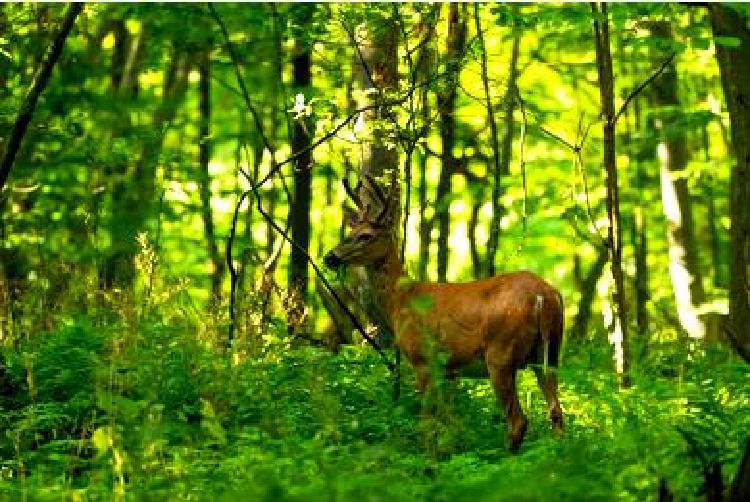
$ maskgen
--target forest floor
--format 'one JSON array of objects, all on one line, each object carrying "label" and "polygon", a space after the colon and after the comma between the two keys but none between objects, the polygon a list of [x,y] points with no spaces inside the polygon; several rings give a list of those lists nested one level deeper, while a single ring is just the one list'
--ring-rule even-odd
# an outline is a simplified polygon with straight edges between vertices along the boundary
[{"label": "forest floor", "polygon": [[487,380],[466,378],[450,389],[434,415],[424,416],[409,367],[405,366],[401,400],[393,402],[391,376],[374,351],[364,347],[345,347],[337,354],[309,347],[292,348],[279,327],[269,327],[262,348],[228,356],[205,341],[211,333],[196,325],[78,318],[5,349],[0,375],[6,393],[0,402],[0,499],[98,500],[115,498],[131,500],[446,500],[653,500],[663,479],[679,500],[699,497],[704,469],[713,462],[723,463],[725,483],[733,476],[750,422],[750,373],[724,348],[687,350],[681,341],[647,348],[634,371],[632,388],[621,390],[612,372],[606,345],[590,343],[566,346],[559,376],[566,423],[563,437],[554,437],[532,371],[521,374],[519,395],[531,424],[520,453],[512,456],[504,446],[505,427]]}]

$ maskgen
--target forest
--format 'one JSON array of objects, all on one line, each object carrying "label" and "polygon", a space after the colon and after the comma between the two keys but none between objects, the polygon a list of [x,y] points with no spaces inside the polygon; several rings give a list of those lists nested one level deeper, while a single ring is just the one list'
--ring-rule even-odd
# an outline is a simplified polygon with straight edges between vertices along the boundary
[{"label": "forest", "polygon": [[28,3],[0,3],[0,500],[266,500],[329,501],[673,500],[750,501],[750,5],[731,3]]}]

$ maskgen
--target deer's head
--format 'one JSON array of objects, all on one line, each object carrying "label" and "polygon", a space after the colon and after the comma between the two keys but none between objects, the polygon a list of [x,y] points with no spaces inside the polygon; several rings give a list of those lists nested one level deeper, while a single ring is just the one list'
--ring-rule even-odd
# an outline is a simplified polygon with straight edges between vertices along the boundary
[{"label": "deer's head", "polygon": [[345,178],[343,183],[347,193],[356,205],[356,210],[345,206],[349,231],[344,239],[324,257],[324,262],[327,267],[335,269],[345,265],[355,265],[364,266],[378,263],[384,261],[395,249],[395,239],[391,227],[392,209],[393,203],[371,177],[365,176],[364,184],[360,183],[353,191]]}]

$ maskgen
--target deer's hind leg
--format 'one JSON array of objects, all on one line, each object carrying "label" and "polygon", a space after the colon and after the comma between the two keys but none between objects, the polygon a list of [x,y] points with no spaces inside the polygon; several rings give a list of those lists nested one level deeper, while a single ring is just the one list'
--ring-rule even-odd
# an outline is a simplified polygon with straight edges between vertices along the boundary
[{"label": "deer's hind leg", "polygon": [[543,394],[546,401],[549,415],[554,432],[558,435],[562,433],[563,425],[563,421],[562,410],[558,399],[557,390],[558,384],[557,379],[556,368],[551,368],[546,371],[538,366],[534,366],[534,371],[537,378],[538,384]]},{"label": "deer's hind leg", "polygon": [[494,392],[500,406],[504,408],[508,423],[508,446],[511,452],[515,452],[519,449],[526,431],[528,422],[521,408],[517,393],[516,382],[516,368],[513,363],[512,352],[507,346],[504,350],[488,347],[485,356],[487,366]]}]

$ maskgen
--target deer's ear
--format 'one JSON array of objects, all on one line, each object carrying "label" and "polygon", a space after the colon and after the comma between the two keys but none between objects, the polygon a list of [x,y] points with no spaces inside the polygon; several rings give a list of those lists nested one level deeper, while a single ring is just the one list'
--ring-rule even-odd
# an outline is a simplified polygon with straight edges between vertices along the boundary
[{"label": "deer's ear", "polygon": [[351,227],[355,225],[360,222],[360,217],[359,213],[348,205],[344,205],[343,208],[344,218],[347,225]]}]

